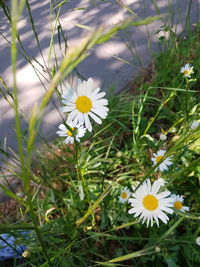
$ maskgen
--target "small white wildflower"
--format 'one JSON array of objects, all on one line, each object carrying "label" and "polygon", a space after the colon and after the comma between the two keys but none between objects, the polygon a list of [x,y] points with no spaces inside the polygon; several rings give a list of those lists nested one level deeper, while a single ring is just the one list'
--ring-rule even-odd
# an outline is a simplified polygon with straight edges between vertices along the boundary
[{"label": "small white wildflower", "polygon": [[131,194],[131,193],[128,188],[129,187],[126,187],[121,191],[120,196],[118,196],[120,202],[123,203],[127,201]]},{"label": "small white wildflower", "polygon": [[130,202],[132,207],[128,212],[129,214],[133,214],[134,212],[134,217],[139,217],[139,221],[141,219],[143,224],[146,220],[147,222],[147,228],[150,222],[151,226],[153,226],[153,221],[155,220],[157,224],[158,228],[159,226],[159,218],[163,223],[167,223],[169,219],[165,212],[172,214],[173,212],[172,208],[173,206],[171,198],[168,196],[171,194],[169,191],[165,191],[158,193],[161,187],[160,182],[159,184],[156,180],[151,186],[151,182],[148,178],[135,192],[136,193],[132,193],[133,198],[130,198],[129,201]]},{"label": "small white wildflower", "polygon": [[64,143],[68,143],[73,144],[74,142],[74,137],[76,141],[80,142],[80,138],[84,136],[86,131],[86,130],[83,126],[79,124],[75,124],[74,122],[70,121],[66,121],[66,124],[73,130],[71,131],[67,129],[67,128],[64,124],[60,124],[59,127],[60,131],[57,131],[57,134],[61,137],[67,137],[64,141]]},{"label": "small white wildflower", "polygon": [[198,121],[193,121],[190,127],[192,130],[196,129],[200,124],[200,122]]},{"label": "small white wildflower", "polygon": [[200,237],[199,235],[196,239],[196,243],[199,247],[200,245]]},{"label": "small white wildflower", "polygon": [[159,140],[166,141],[167,139],[167,135],[161,133],[159,137],[161,139]]},{"label": "small white wildflower", "polygon": [[[153,153],[154,157],[151,158],[151,160],[152,160],[154,164],[153,165],[155,166],[157,164],[163,159],[166,152],[166,150],[160,150],[156,153]],[[172,165],[173,163],[171,161],[172,156],[165,158],[165,160],[160,164],[159,165],[156,169],[157,170],[158,168],[161,172],[162,171],[168,170],[168,166]]]},{"label": "small white wildflower", "polygon": [[193,69],[193,65],[192,67],[188,62],[186,65],[181,68],[180,72],[183,73],[183,76],[189,78],[190,78],[193,73],[194,73]]},{"label": "small white wildflower", "polygon": [[189,207],[185,206],[183,206],[183,200],[184,202],[183,196],[172,194],[171,196],[173,203],[173,207],[178,210],[183,212],[188,211],[189,211]]}]

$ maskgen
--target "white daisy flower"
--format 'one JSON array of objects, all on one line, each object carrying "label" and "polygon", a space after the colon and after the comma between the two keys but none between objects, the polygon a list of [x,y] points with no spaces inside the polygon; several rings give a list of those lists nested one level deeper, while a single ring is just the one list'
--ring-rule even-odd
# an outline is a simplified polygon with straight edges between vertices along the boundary
[{"label": "white daisy flower", "polygon": [[118,196],[120,202],[123,203],[127,201],[131,194],[131,193],[127,187],[126,187],[121,191],[120,196]]},{"label": "white daisy flower", "polygon": [[90,117],[94,120],[100,125],[103,121],[99,118],[106,119],[109,109],[106,107],[108,103],[107,99],[102,98],[105,96],[105,92],[99,93],[100,88],[93,88],[93,81],[91,77],[86,81],[81,82],[79,79],[77,86],[74,90],[70,85],[62,96],[63,99],[62,102],[66,106],[62,108],[62,112],[68,112],[69,114],[68,119],[72,121],[76,124],[79,123],[83,125],[84,124],[87,129],[91,132],[92,128],[89,117]]},{"label": "white daisy flower", "polygon": [[146,220],[147,222],[147,228],[150,222],[152,227],[154,219],[157,224],[158,227],[159,225],[159,219],[164,223],[166,224],[168,222],[169,218],[165,213],[166,212],[170,214],[174,213],[171,207],[173,207],[172,200],[170,197],[167,197],[171,194],[169,191],[165,191],[158,193],[161,187],[161,184],[157,181],[155,181],[151,186],[151,183],[149,179],[148,179],[132,194],[133,198],[130,198],[129,201],[130,202],[132,207],[128,212],[129,214],[133,214],[134,212],[134,217],[138,217],[139,215],[139,219],[142,220],[142,225]]},{"label": "white daisy flower", "polygon": [[159,137],[161,139],[159,140],[166,141],[167,139],[167,135],[161,133]]},{"label": "white daisy flower", "polygon": [[189,211],[189,207],[185,206],[183,206],[183,200],[184,202],[183,196],[172,194],[171,197],[173,201],[173,207],[178,210],[183,212],[188,211]]},{"label": "white daisy flower", "polygon": [[190,78],[193,73],[194,73],[193,69],[193,65],[192,67],[188,62],[186,65],[181,68],[180,72],[183,73],[183,76],[189,78]]},{"label": "white daisy flower", "polygon": [[200,122],[196,121],[193,121],[190,127],[192,130],[196,129],[200,124]]},{"label": "white daisy flower", "polygon": [[[160,169],[158,170],[163,171],[168,170],[168,166],[172,165],[173,163],[171,161],[172,156],[165,158],[159,165],[155,170]],[[151,160],[152,160],[154,164],[153,165],[155,166],[157,164],[163,159],[166,152],[166,150],[160,150],[156,153],[153,153],[154,157],[151,158]]]},{"label": "white daisy flower", "polygon": [[200,245],[200,237],[199,235],[196,239],[196,243],[199,247]]},{"label": "white daisy flower", "polygon": [[64,141],[64,143],[68,143],[73,144],[74,142],[74,137],[76,141],[80,142],[80,138],[84,136],[86,132],[86,128],[83,127],[83,125],[77,124],[71,121],[66,121],[66,123],[72,130],[73,131],[68,130],[66,126],[64,124],[60,124],[59,127],[60,130],[56,133],[61,137],[67,137]]}]

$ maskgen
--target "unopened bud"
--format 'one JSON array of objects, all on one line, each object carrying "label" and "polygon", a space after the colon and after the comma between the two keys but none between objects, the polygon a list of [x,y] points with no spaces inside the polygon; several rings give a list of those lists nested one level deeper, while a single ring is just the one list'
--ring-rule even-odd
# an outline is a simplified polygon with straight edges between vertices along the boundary
[{"label": "unopened bud", "polygon": [[161,133],[159,137],[161,139],[159,140],[166,141],[167,140],[167,136],[166,135]]},{"label": "unopened bud", "polygon": [[22,257],[27,258],[29,258],[31,254],[32,253],[28,250],[26,250],[22,253]]},{"label": "unopened bud", "polygon": [[159,246],[156,246],[155,249],[155,250],[158,254],[161,250]]}]

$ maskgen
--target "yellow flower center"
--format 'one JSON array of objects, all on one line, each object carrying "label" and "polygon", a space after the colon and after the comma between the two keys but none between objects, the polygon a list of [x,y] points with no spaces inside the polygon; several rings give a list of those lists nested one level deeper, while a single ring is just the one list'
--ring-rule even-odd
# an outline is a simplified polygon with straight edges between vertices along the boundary
[{"label": "yellow flower center", "polygon": [[156,163],[160,162],[162,160],[163,156],[157,156],[156,159]]},{"label": "yellow flower center", "polygon": [[[72,136],[73,135],[71,131],[70,130],[66,130],[68,131],[66,132],[68,136]],[[73,130],[74,132],[74,128],[70,128]]]},{"label": "yellow flower center", "polygon": [[156,197],[152,195],[149,195],[145,196],[143,200],[143,204],[146,209],[150,211],[153,211],[157,209],[158,205],[158,201]]},{"label": "yellow flower center", "polygon": [[79,112],[86,113],[90,111],[92,107],[92,103],[90,99],[86,96],[81,96],[79,97],[78,97],[75,103],[76,104],[76,108],[77,108]]},{"label": "yellow flower center", "polygon": [[174,201],[174,208],[180,210],[182,209],[182,203],[180,201],[176,201],[175,203]]},{"label": "yellow flower center", "polygon": [[192,69],[187,69],[189,70],[185,70],[184,73],[185,76],[188,75],[192,74],[193,70],[192,72]]},{"label": "yellow flower center", "polygon": [[121,198],[124,199],[126,199],[128,195],[127,194],[126,192],[122,192],[121,194]]}]

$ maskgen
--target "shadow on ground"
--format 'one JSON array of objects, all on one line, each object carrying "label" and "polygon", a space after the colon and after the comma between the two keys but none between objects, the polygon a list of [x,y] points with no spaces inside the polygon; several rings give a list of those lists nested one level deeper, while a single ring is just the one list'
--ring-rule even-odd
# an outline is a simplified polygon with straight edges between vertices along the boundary
[{"label": "shadow on ground", "polygon": [[[150,63],[154,52],[159,52],[159,47],[155,33],[165,22],[172,26],[178,34],[185,28],[186,15],[189,14],[188,25],[198,22],[198,13],[199,1],[192,1],[190,6],[186,0],[178,1],[173,1],[170,6],[168,1],[161,0],[157,1],[158,7],[154,6],[151,1],[142,1],[128,0],[126,2],[131,10],[138,16],[136,20],[160,14],[164,14],[163,19],[155,22],[147,26],[131,27],[123,31],[106,43],[95,47],[91,51],[90,56],[76,67],[78,71],[85,79],[92,77],[104,90],[108,90],[111,85],[115,85],[117,92],[136,77],[140,71]],[[22,121],[22,126],[24,130],[24,135],[27,135],[27,123],[29,115],[34,103],[39,102],[49,83],[49,78],[45,68],[52,69],[52,62],[55,62],[53,53],[55,52],[58,62],[61,60],[64,52],[64,43],[62,38],[62,48],[60,49],[57,28],[55,31],[54,37],[55,51],[52,52],[51,59],[48,63],[49,47],[51,36],[51,32],[56,13],[54,12],[50,18],[50,2],[47,0],[42,1],[30,0],[29,2],[40,47],[38,45],[32,26],[27,8],[26,7],[19,23],[19,34],[23,47],[18,46],[19,51],[17,64],[18,70],[17,75],[20,107],[23,112]],[[102,24],[108,28],[115,24],[132,15],[126,8],[122,8],[116,1],[100,1],[72,0],[62,6],[59,22],[62,27],[68,46],[75,46],[88,34],[87,30],[76,26],[77,23],[95,28]],[[12,77],[10,53],[10,27],[9,22],[1,8],[0,10],[0,74],[12,92]],[[15,150],[17,149],[15,130],[14,113],[5,100],[1,96],[0,101],[1,110],[0,127],[0,139],[2,145],[6,137],[7,144]],[[61,119],[59,112],[60,105],[55,96],[54,101],[48,105],[41,129],[41,134],[46,138],[53,138]],[[53,11],[59,12],[57,8]],[[56,1],[57,4],[62,1]]]}]

